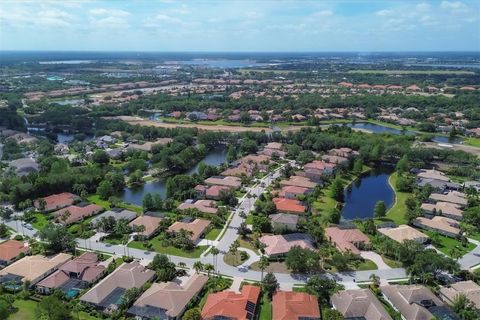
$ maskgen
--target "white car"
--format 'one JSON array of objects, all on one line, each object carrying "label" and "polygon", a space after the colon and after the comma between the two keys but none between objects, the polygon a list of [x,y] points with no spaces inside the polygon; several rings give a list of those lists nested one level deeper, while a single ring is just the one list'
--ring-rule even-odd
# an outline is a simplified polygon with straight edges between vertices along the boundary
[{"label": "white car", "polygon": [[247,272],[249,270],[249,266],[247,265],[240,265],[239,267],[238,265],[238,270],[241,272]]}]

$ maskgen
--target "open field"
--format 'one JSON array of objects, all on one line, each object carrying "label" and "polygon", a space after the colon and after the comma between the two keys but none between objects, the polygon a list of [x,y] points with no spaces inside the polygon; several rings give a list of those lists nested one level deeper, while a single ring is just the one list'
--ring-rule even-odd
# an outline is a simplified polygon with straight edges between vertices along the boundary
[{"label": "open field", "polygon": [[407,210],[405,203],[405,201],[411,194],[407,192],[401,192],[396,189],[396,182],[398,177],[398,173],[394,172],[389,178],[389,182],[395,193],[395,202],[393,206],[387,211],[386,218],[390,219],[397,224],[403,224],[407,222],[405,218],[405,214]]},{"label": "open field", "polygon": [[349,73],[366,74],[382,74],[386,75],[405,74],[437,74],[458,75],[470,75],[475,73],[471,71],[457,70],[350,70]]}]

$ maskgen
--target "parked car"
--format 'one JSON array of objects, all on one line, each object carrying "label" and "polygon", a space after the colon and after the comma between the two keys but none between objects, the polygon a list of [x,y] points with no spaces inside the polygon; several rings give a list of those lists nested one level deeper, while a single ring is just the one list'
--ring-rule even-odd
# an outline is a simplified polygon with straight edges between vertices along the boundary
[{"label": "parked car", "polygon": [[241,272],[248,272],[249,268],[249,266],[247,265],[242,265],[238,267],[238,270]]}]

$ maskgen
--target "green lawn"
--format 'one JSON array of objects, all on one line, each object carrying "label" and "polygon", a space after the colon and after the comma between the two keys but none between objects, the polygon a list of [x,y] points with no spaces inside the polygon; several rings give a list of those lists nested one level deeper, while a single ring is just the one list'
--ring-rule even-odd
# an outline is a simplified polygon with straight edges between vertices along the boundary
[{"label": "green lawn", "polygon": [[245,218],[245,222],[247,225],[251,225],[253,224],[253,220],[254,216],[251,214],[250,214]]},{"label": "green lawn", "polygon": [[100,199],[99,195],[92,195],[88,197],[87,196],[87,200],[92,203],[96,204],[100,206],[106,210],[110,210],[110,204],[108,201]]},{"label": "green lawn", "polygon": [[[168,247],[163,246],[157,236],[148,241],[152,244],[152,249],[156,252],[165,254],[178,256],[190,258],[199,258],[201,254],[205,251],[208,246],[196,246],[193,250],[189,251],[185,251],[181,249],[176,248],[172,246],[166,246]],[[128,247],[134,248],[142,250],[149,250],[143,244],[143,242],[137,241],[133,241],[128,244]]]},{"label": "green lawn", "polygon": [[405,218],[405,214],[407,210],[405,203],[405,200],[412,194],[407,192],[401,192],[396,189],[396,182],[398,177],[398,173],[394,172],[389,178],[389,182],[395,192],[395,203],[387,212],[386,218],[390,219],[397,224],[404,224],[407,222]]},{"label": "green lawn", "polygon": [[13,306],[19,310],[15,313],[9,316],[8,320],[18,320],[35,319],[35,311],[37,304],[37,302],[30,300],[21,300],[19,299],[14,302]]},{"label": "green lawn", "polygon": [[476,138],[471,137],[467,138],[464,142],[464,144],[471,146],[480,148],[480,138]]},{"label": "green lawn", "polygon": [[[35,219],[31,224],[34,228],[38,230],[42,230],[48,223],[48,220],[46,215],[41,213],[37,213],[35,214],[34,215]],[[19,222],[20,224],[20,221]]]},{"label": "green lawn", "polygon": [[225,254],[223,259],[226,264],[233,266],[235,266],[235,267],[240,265],[249,258],[247,254],[247,258],[243,260],[241,259],[241,255],[240,253],[241,249],[238,250],[235,255],[229,252],[226,254]]},{"label": "green lawn", "polygon": [[111,234],[107,236],[101,241],[114,245],[118,245],[123,244],[123,239],[124,239],[123,235]]},{"label": "green lawn", "polygon": [[448,237],[441,235],[439,235],[439,244],[435,246],[438,250],[445,254],[450,256],[451,255],[451,251],[453,248],[457,248],[462,255],[463,255],[471,251],[475,248],[474,244],[469,242],[467,246],[468,247],[463,247],[460,241],[456,239]]},{"label": "green lawn", "polygon": [[378,268],[376,264],[373,261],[366,259],[364,261],[360,263],[356,269],[356,270],[360,271],[371,270],[377,270]]},{"label": "green lawn", "polygon": [[264,294],[262,298],[262,299],[259,312],[259,320],[271,320],[272,318],[272,311],[271,302],[267,295]]},{"label": "green lawn", "polygon": [[222,230],[223,229],[218,228],[214,228],[208,232],[205,236],[205,239],[210,240],[215,240],[218,236]]}]

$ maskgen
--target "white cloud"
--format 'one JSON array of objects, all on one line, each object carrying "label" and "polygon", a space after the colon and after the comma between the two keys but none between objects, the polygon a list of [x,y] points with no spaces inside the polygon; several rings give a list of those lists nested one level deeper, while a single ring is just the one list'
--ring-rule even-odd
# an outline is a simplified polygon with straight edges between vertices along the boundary
[{"label": "white cloud", "polygon": [[316,12],[315,11],[314,15],[319,16],[332,16],[333,14],[334,13],[330,10],[324,10]]},{"label": "white cloud", "polygon": [[391,16],[393,13],[393,11],[385,9],[378,11],[376,13],[377,16],[386,17]]},{"label": "white cloud", "polygon": [[466,5],[463,3],[459,1],[454,2],[450,1],[442,1],[440,6],[442,9],[457,10],[461,10],[466,9]]},{"label": "white cloud", "polygon": [[95,16],[102,16],[121,17],[125,17],[130,15],[130,13],[126,11],[118,9],[110,9],[100,8],[90,9],[89,13]]},{"label": "white cloud", "polygon": [[255,11],[249,11],[245,13],[245,16],[249,19],[259,19],[263,17],[263,14],[259,13]]},{"label": "white cloud", "polygon": [[416,10],[422,12],[426,12],[430,10],[431,8],[431,6],[427,3],[421,3],[416,5]]}]

